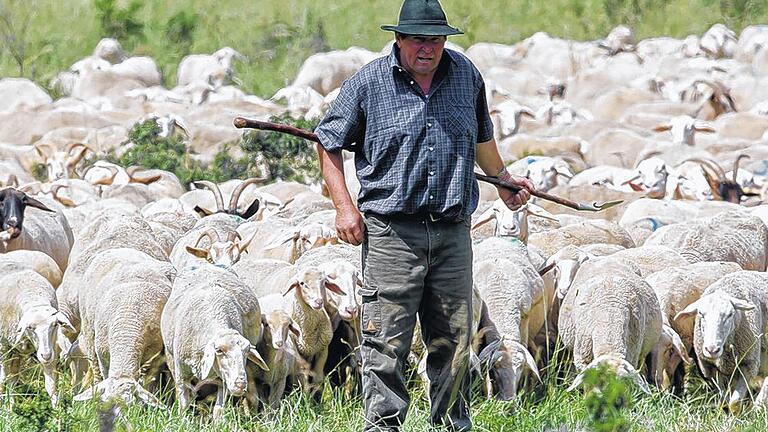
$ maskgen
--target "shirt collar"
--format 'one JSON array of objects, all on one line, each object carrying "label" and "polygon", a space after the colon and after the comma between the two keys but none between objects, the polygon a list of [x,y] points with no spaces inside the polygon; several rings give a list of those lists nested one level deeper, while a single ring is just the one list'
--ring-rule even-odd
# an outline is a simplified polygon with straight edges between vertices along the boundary
[{"label": "shirt collar", "polygon": [[[402,69],[399,59],[399,52],[400,50],[396,43],[393,43],[391,51],[389,57],[389,63],[391,68]],[[442,68],[446,68],[448,64],[445,59],[448,58],[450,62],[455,64],[457,62],[454,56],[454,52],[447,48],[443,50],[443,55],[438,66],[438,71]]]}]

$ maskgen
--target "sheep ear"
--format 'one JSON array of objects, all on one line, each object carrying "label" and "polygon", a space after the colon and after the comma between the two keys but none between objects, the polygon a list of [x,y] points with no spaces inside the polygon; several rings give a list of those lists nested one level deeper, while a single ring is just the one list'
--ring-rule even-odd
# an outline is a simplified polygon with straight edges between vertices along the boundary
[{"label": "sheep ear", "polygon": [[697,122],[694,126],[694,130],[698,132],[707,133],[716,133],[716,131],[712,126],[705,123],[703,123]]},{"label": "sheep ear", "polygon": [[94,387],[92,387],[73,397],[73,401],[87,401],[93,399],[94,395]]},{"label": "sheep ear", "polygon": [[137,383],[135,387],[136,394],[139,399],[140,400],[147,405],[153,407],[157,407],[161,405],[159,399],[154,395],[142,387]]},{"label": "sheep ear", "polygon": [[358,287],[362,287],[364,286],[363,281],[359,274],[357,275],[356,276],[356,284]]},{"label": "sheep ear", "polygon": [[268,319],[266,314],[262,314],[261,317],[261,321],[263,326],[268,327],[269,325]]},{"label": "sheep ear", "polygon": [[495,213],[493,209],[494,208],[490,208],[483,213],[471,228],[471,232],[475,230],[481,226],[495,219],[496,217]]},{"label": "sheep ear", "polygon": [[243,218],[247,220],[249,219],[257,213],[260,207],[260,201],[259,199],[255,199],[242,215]]},{"label": "sheep ear", "polygon": [[295,322],[291,322],[291,323],[288,328],[290,332],[294,334],[297,337],[301,337],[301,330]]},{"label": "sheep ear", "polygon": [[689,356],[686,349],[678,335],[677,337],[673,337],[673,347],[680,357],[685,364],[691,364],[692,360]]},{"label": "sheep ear", "polygon": [[260,368],[265,371],[269,371],[269,368],[264,360],[256,348],[252,344],[246,358],[254,363]]},{"label": "sheep ear", "polygon": [[674,320],[674,321],[678,321],[679,319],[688,317],[694,315],[698,312],[698,301],[694,302],[689,305],[682,311],[675,315]]},{"label": "sheep ear", "polygon": [[733,305],[734,308],[738,310],[747,311],[755,309],[755,307],[753,304],[738,298],[734,297],[730,297],[729,299]]},{"label": "sheep ear", "polygon": [[59,312],[58,311],[55,315],[55,316],[59,325],[63,327],[72,332],[76,332],[76,330],[72,324],[63,313]]},{"label": "sheep ear", "polygon": [[279,240],[263,248],[264,251],[275,249],[276,249],[289,242],[298,240],[299,238],[299,234],[298,232],[285,237],[281,240]]},{"label": "sheep ear", "polygon": [[532,216],[541,218],[556,222],[559,224],[560,222],[557,218],[550,214],[546,214],[543,209],[539,209],[541,210],[541,213],[538,209],[534,209],[534,207],[528,206],[528,212],[529,216]]},{"label": "sheep ear", "polygon": [[553,261],[547,264],[545,264],[545,266],[539,270],[539,276],[543,276],[551,270],[557,265],[557,262],[553,260]]},{"label": "sheep ear", "polygon": [[16,328],[16,335],[14,340],[14,344],[20,343],[24,336],[26,331],[30,325],[31,318],[29,313],[25,313],[27,314],[22,315]]},{"label": "sheep ear", "polygon": [[285,296],[292,290],[294,289],[298,289],[300,284],[299,280],[293,279],[291,285],[284,291],[282,295]]},{"label": "sheep ear", "polygon": [[578,374],[574,381],[566,390],[567,392],[571,392],[577,389],[582,383],[584,379],[585,370]]},{"label": "sheep ear", "polygon": [[208,255],[208,251],[204,249],[194,247],[190,246],[186,246],[186,251],[192,255],[199,258],[206,259],[207,259]]},{"label": "sheep ear", "polygon": [[216,213],[212,211],[196,205],[194,208],[194,211],[199,214],[198,215],[202,217],[209,216]]},{"label": "sheep ear", "polygon": [[41,202],[34,198],[27,196],[25,198],[25,203],[27,207],[32,207],[45,211],[49,212],[53,212],[55,211],[49,208]]},{"label": "sheep ear", "polygon": [[324,282],[325,287],[330,291],[339,295],[346,295],[346,294],[337,284],[333,283],[330,279],[326,278]]},{"label": "sheep ear", "polygon": [[525,364],[531,372],[533,372],[537,378],[541,383],[541,378],[536,364],[534,359],[528,350],[525,346],[518,342],[513,342],[514,346],[523,357]]},{"label": "sheep ear", "polygon": [[666,131],[671,130],[672,127],[671,124],[662,124],[653,128],[652,130],[656,132],[662,132]]},{"label": "sheep ear", "polygon": [[215,350],[213,342],[206,345],[201,363],[199,379],[204,380],[209,376],[213,368],[215,359]]}]

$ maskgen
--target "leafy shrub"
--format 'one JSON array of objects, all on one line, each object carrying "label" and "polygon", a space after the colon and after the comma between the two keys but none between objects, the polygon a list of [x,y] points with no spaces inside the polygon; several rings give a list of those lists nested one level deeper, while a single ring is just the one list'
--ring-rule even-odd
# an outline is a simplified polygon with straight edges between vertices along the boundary
[{"label": "leafy shrub", "polygon": [[[106,159],[123,167],[137,165],[150,169],[160,169],[174,173],[183,185],[199,180],[209,180],[218,183],[233,179],[245,179],[251,177],[265,177],[275,179],[299,181],[305,183],[319,181],[321,176],[314,146],[302,139],[283,134],[254,131],[244,134],[241,140],[226,145],[215,157],[210,165],[205,166],[191,158],[184,142],[178,137],[163,138],[158,136],[160,129],[154,120],[148,120],[134,126],[129,132],[128,141],[122,145],[132,145],[127,151],[118,157],[113,151]],[[301,128],[312,129],[315,124],[302,120],[295,120],[288,116],[270,118],[274,122],[288,123]]]},{"label": "leafy shrub", "polygon": [[131,43],[136,40],[144,40],[144,25],[137,16],[143,6],[142,0],[133,0],[124,8],[119,7],[116,0],[93,0],[102,29],[103,35],[117,39],[124,43],[127,42]]},{"label": "leafy shrub", "polygon": [[[315,146],[303,139],[276,132],[262,132],[255,131],[244,134],[241,144],[241,149],[245,152],[250,163],[258,166],[262,161],[267,165],[270,178],[307,183],[319,181],[321,177]],[[313,130],[316,124],[302,119],[295,119],[287,115],[270,117],[271,122],[291,124],[296,127],[308,130]]]},{"label": "leafy shrub", "polygon": [[590,415],[590,429],[599,432],[623,432],[630,430],[630,423],[625,414],[630,411],[633,399],[632,394],[633,384],[629,378],[619,378],[611,371],[605,366],[586,371],[583,383],[584,388],[588,389],[585,400],[587,409]]},{"label": "leafy shrub", "polygon": [[145,168],[166,170],[175,174],[183,185],[187,185],[192,181],[204,178],[200,164],[190,158],[186,146],[181,138],[175,137],[163,138],[156,135],[161,131],[159,127],[154,120],[150,119],[136,125],[129,131],[128,140],[124,145],[131,143],[131,148],[118,157],[112,151],[106,159],[123,167],[138,165]]}]

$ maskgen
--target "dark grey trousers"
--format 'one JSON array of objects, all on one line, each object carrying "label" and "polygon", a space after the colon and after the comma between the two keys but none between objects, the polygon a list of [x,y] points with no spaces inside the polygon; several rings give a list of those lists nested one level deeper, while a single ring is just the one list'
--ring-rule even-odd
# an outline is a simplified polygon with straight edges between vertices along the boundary
[{"label": "dark grey trousers", "polygon": [[468,222],[433,222],[428,219],[394,219],[368,214],[365,218],[367,230],[363,246],[362,330],[363,394],[366,417],[366,431],[397,430],[405,420],[410,401],[405,382],[405,368],[418,313],[427,350],[427,372],[430,382],[431,423],[460,431],[470,430],[469,403],[469,366],[472,288],[472,251]]}]

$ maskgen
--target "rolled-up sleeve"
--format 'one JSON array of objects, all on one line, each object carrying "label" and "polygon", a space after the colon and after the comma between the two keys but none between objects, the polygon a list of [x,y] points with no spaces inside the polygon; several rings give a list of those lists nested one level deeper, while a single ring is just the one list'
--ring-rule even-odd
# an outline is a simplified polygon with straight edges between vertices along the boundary
[{"label": "rolled-up sleeve", "polygon": [[362,106],[362,88],[354,75],[353,77],[344,82],[337,97],[324,117],[315,129],[316,134],[320,140],[322,146],[329,152],[336,152],[340,150],[355,150],[350,144],[363,141],[365,130],[365,115]]}]

